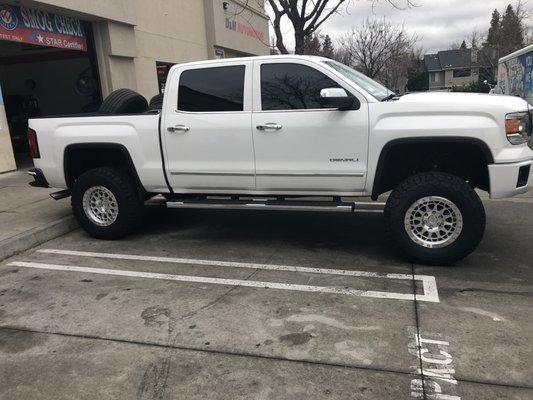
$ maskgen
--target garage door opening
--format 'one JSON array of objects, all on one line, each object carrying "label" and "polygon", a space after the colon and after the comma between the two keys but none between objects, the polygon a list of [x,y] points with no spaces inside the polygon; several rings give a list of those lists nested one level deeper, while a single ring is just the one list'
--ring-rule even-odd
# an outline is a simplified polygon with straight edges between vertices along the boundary
[{"label": "garage door opening", "polygon": [[0,40],[0,85],[2,89],[8,126],[18,169],[28,167],[31,163],[27,142],[28,119],[40,117],[91,112],[97,110],[102,100],[97,65],[90,23],[81,22],[87,45],[82,51],[4,40]]}]

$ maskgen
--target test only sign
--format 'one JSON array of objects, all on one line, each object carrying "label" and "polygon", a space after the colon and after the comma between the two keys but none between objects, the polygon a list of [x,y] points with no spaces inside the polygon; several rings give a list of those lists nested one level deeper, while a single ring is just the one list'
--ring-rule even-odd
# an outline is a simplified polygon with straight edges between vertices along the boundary
[{"label": "test only sign", "polygon": [[59,48],[87,52],[87,47],[86,36],[81,21],[76,18],[48,12],[43,10],[21,6],[12,6],[0,4],[0,40],[4,40],[16,42],[32,44],[42,46]]}]

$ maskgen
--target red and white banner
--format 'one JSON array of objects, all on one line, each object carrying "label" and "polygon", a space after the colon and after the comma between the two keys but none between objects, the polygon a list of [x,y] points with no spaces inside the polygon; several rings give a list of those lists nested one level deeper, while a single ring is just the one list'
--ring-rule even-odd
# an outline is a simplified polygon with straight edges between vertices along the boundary
[{"label": "red and white banner", "polygon": [[32,44],[42,46],[82,51],[87,51],[87,45],[86,36],[81,21],[77,18],[65,16],[33,8],[12,6],[0,4],[0,40],[4,40]]}]

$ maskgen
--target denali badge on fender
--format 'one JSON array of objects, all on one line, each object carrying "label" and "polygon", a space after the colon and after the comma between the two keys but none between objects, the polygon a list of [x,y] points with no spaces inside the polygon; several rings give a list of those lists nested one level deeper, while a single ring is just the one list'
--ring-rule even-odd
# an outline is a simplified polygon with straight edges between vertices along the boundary
[{"label": "denali badge on fender", "polygon": [[332,162],[357,162],[360,160],[356,158],[330,158],[329,161]]}]

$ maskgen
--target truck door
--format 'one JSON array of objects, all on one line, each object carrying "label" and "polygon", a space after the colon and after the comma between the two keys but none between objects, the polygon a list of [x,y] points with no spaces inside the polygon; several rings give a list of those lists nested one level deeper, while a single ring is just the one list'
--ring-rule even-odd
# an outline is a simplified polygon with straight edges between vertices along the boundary
[{"label": "truck door", "polygon": [[173,70],[167,84],[163,108],[164,112],[161,125],[163,146],[169,183],[177,193],[230,193],[234,191],[251,190],[255,189],[255,179],[254,160],[251,129],[251,90],[252,62],[237,61],[221,64],[216,62],[207,64],[203,63]]},{"label": "truck door", "polygon": [[[321,65],[305,60],[277,59],[279,60],[255,60],[254,65],[254,110],[252,121],[256,166],[256,190],[289,193],[355,193],[363,191],[366,177],[368,134],[368,114],[367,103],[362,96],[354,92],[326,68]],[[342,111],[329,108],[323,108],[320,104],[320,91],[327,88],[344,88],[349,96],[356,96],[360,101],[360,108],[356,110]]]}]

